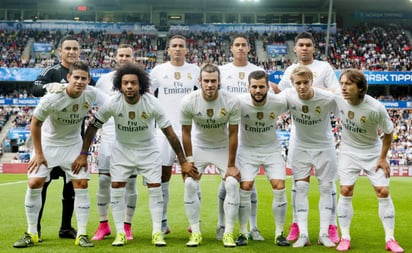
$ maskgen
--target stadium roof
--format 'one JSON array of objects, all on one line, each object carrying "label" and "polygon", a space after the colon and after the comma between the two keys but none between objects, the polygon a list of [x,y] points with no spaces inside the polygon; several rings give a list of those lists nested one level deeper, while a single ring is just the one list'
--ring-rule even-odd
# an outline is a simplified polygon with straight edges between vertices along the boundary
[{"label": "stadium roof", "polygon": [[[50,7],[59,5],[63,6],[72,5],[84,5],[92,7],[99,10],[130,10],[129,8],[145,5],[154,8],[192,10],[192,11],[199,10],[205,11],[213,9],[214,10],[218,9],[222,11],[226,9],[261,9],[277,11],[284,11],[311,10],[317,11],[322,10],[328,10],[329,0],[260,0],[256,3],[251,3],[246,0],[242,2],[239,0],[169,0],[168,1],[162,0],[74,0],[70,1],[66,0],[2,0],[1,8],[10,9],[41,9],[48,6]],[[364,11],[387,11],[385,12],[398,11],[407,12],[412,10],[412,0],[333,0],[333,9],[338,12],[343,11],[353,11],[357,10]]]}]

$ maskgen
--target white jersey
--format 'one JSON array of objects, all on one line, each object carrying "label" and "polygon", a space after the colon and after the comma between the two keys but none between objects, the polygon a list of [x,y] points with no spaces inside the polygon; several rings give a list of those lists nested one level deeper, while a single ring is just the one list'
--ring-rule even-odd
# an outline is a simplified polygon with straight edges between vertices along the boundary
[{"label": "white jersey", "polygon": [[122,145],[130,146],[135,149],[153,147],[157,147],[157,143],[155,139],[154,126],[154,120],[160,128],[165,128],[171,125],[166,116],[158,100],[153,95],[146,93],[141,96],[137,104],[130,104],[125,101],[123,94],[119,93],[107,103],[95,114],[95,118],[102,122],[107,122],[112,117],[114,117],[116,137],[116,141]]},{"label": "white jersey", "polygon": [[[95,87],[97,88],[106,94],[112,99],[114,95],[118,94],[118,91],[114,91],[113,88],[113,80],[115,72],[116,71],[113,71],[102,75],[101,76],[98,80]],[[101,133],[102,141],[106,141],[110,142],[113,141],[115,135],[114,124],[114,120],[115,119],[111,118],[103,125]]]},{"label": "white jersey", "polygon": [[336,99],[340,114],[342,129],[342,135],[340,147],[340,152],[346,152],[358,154],[380,154],[382,143],[378,134],[378,129],[381,129],[384,133],[388,134],[392,132],[394,128],[388,113],[383,104],[368,95],[366,95],[363,101],[358,105],[351,105],[339,95],[337,95]]},{"label": "white jersey", "polygon": [[202,96],[202,90],[198,90],[185,96],[182,102],[181,125],[194,125],[194,137],[192,140],[193,145],[203,148],[220,148],[228,146],[228,125],[238,125],[240,121],[240,108],[238,99],[229,93],[219,90],[219,94],[216,100],[212,101],[206,101]]},{"label": "white jersey", "polygon": [[294,127],[292,127],[290,139],[290,143],[293,143],[292,147],[304,150],[320,151],[334,148],[334,142],[331,129],[330,116],[330,112],[337,113],[337,108],[334,96],[336,95],[331,92],[314,87],[314,95],[311,99],[305,100],[299,98],[295,88],[289,88],[279,94],[286,97],[288,109],[289,109]]},{"label": "white jersey", "polygon": [[234,65],[233,63],[229,63],[219,67],[221,75],[221,90],[224,90],[230,93],[235,94],[248,93],[248,77],[251,72],[258,70],[265,70],[253,64],[248,62],[246,66],[239,67]]},{"label": "white jersey", "polygon": [[82,121],[94,104],[102,105],[105,101],[107,97],[101,92],[95,88],[88,85],[78,98],[73,98],[67,95],[66,89],[60,93],[47,94],[41,98],[39,103],[33,113],[36,118],[44,122],[41,129],[42,139],[42,143],[49,146],[70,146],[82,142],[81,135],[81,129]]},{"label": "white jersey", "polygon": [[[323,61],[315,60],[310,64],[305,66],[309,68],[313,73],[313,86],[331,89],[337,91],[339,90],[340,86],[339,82],[333,69],[329,63]],[[283,75],[281,80],[278,85],[279,90],[283,90],[287,88],[292,87],[292,84],[290,79],[292,71],[300,64],[294,63],[286,69]]]},{"label": "white jersey", "polygon": [[198,84],[200,69],[197,65],[186,63],[182,66],[175,66],[168,62],[157,66],[150,72],[151,82],[151,89],[153,93],[158,88],[158,93],[157,97],[159,100],[163,109],[170,120],[175,131],[180,135],[181,129],[179,117],[181,106],[181,101],[184,95],[191,93]]},{"label": "white jersey", "polygon": [[241,123],[239,129],[240,136],[239,141],[239,145],[243,147],[256,149],[257,148],[264,153],[272,153],[276,150],[281,151],[281,146],[276,134],[277,120],[278,116],[287,110],[285,97],[280,95],[268,94],[266,103],[262,106],[257,106],[253,105],[251,97],[249,93],[240,95],[239,99],[241,111]]}]

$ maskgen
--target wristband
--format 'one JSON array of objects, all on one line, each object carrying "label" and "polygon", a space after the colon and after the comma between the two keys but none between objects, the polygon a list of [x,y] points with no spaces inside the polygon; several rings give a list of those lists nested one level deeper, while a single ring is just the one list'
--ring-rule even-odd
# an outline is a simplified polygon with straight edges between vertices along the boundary
[{"label": "wristband", "polygon": [[86,155],[86,156],[90,155],[90,152],[85,152],[81,151],[80,154],[81,155]]},{"label": "wristband", "polygon": [[193,156],[187,156],[186,159],[187,162],[192,163],[194,162]]}]

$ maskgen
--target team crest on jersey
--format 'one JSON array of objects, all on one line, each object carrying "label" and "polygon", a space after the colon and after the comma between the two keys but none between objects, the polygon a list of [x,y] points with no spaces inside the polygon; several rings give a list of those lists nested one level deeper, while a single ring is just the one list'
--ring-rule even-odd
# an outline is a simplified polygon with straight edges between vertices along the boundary
[{"label": "team crest on jersey", "polygon": [[239,72],[239,79],[243,80],[245,77],[245,72]]},{"label": "team crest on jersey", "polygon": [[319,115],[321,113],[321,109],[320,106],[317,106],[315,109],[315,110]]},{"label": "team crest on jersey", "polygon": [[176,72],[174,73],[174,77],[176,80],[180,80],[181,78],[181,73],[180,72]]},{"label": "team crest on jersey", "polygon": [[304,113],[308,113],[309,109],[309,107],[305,105],[302,106],[302,110]]},{"label": "team crest on jersey", "polygon": [[88,102],[85,102],[83,106],[85,109],[88,109],[90,106]]},{"label": "team crest on jersey", "polygon": [[137,114],[133,111],[130,111],[128,115],[130,117],[128,118],[132,120],[135,119],[136,115]]},{"label": "team crest on jersey", "polygon": [[214,113],[214,110],[212,109],[207,109],[207,116],[209,117],[213,117]]},{"label": "team crest on jersey", "polygon": [[141,118],[146,119],[148,118],[148,116],[146,112],[142,112],[141,117]]},{"label": "team crest on jersey", "polygon": [[348,118],[352,120],[354,117],[354,112],[350,111],[348,111]]},{"label": "team crest on jersey", "polygon": [[276,118],[276,114],[274,112],[270,112],[269,117],[271,119],[275,119]]},{"label": "team crest on jersey", "polygon": [[225,108],[221,108],[220,115],[222,116],[226,116],[227,114],[227,112]]},{"label": "team crest on jersey", "polygon": [[190,80],[194,79],[193,78],[191,73],[187,73],[187,78]]},{"label": "team crest on jersey", "polygon": [[72,108],[73,113],[74,112],[77,112],[79,108],[79,105],[78,104],[74,104]]},{"label": "team crest on jersey", "polygon": [[257,112],[257,115],[256,116],[258,120],[262,120],[264,116],[263,112]]},{"label": "team crest on jersey", "polygon": [[360,118],[360,122],[365,124],[367,121],[366,116],[361,116]]}]

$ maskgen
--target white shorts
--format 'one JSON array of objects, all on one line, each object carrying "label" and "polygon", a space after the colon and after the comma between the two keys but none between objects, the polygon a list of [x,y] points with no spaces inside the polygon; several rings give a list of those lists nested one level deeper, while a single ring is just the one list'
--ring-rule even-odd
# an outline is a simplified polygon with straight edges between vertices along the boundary
[{"label": "white shorts", "polygon": [[376,164],[380,154],[363,155],[359,155],[351,153],[344,153],[340,152],[338,157],[339,163],[338,169],[340,185],[345,185],[349,186],[354,185],[358,177],[362,171],[367,175],[370,181],[373,186],[389,186],[390,179],[385,177],[384,171],[380,168],[376,173],[375,168]]},{"label": "white shorts", "polygon": [[302,179],[311,176],[312,167],[314,167],[314,174],[319,180],[327,182],[331,182],[336,180],[337,176],[337,159],[336,150],[333,148],[321,151],[302,150],[294,148],[290,148],[288,155],[288,159],[289,165],[293,172],[293,176],[294,180]]},{"label": "white shorts", "polygon": [[[69,146],[48,146],[47,144],[43,144],[43,152],[48,164],[48,168],[42,164],[39,169],[36,173],[32,173],[28,174],[28,177],[31,178],[39,177],[46,178],[46,181],[49,181],[52,168],[60,166],[66,174],[66,183],[74,179],[90,179],[90,171],[85,169],[81,169],[78,174],[73,174],[71,167],[73,163],[78,156],[81,150],[82,144],[80,141],[79,143]],[[34,151],[33,149],[32,158],[34,155]]]},{"label": "white shorts", "polygon": [[133,149],[133,147],[121,147],[118,143],[114,143],[112,152],[110,174],[111,174],[112,182],[127,182],[127,180],[130,176],[138,174],[142,175],[144,181],[149,184],[161,183],[161,172],[162,174],[161,166],[160,155],[157,147],[148,147],[144,149]]},{"label": "white shorts", "polygon": [[237,157],[237,165],[240,171],[241,175],[241,182],[246,181],[254,181],[256,176],[259,172],[261,166],[263,166],[266,175],[269,180],[276,179],[285,180],[286,176],[286,172],[285,163],[281,153],[274,150],[274,152],[265,154],[260,151],[259,152],[249,148],[245,148],[239,147]]},{"label": "white shorts", "polygon": [[[169,142],[167,138],[160,129],[157,131],[157,135],[156,138],[160,149],[160,153],[162,165],[167,166],[171,166],[175,163],[176,157],[176,155]],[[181,142],[181,136],[178,136],[178,137]]]},{"label": "white shorts", "polygon": [[210,164],[214,164],[216,168],[217,169],[223,178],[226,173],[226,172],[228,164],[228,154],[229,152],[228,147],[223,148],[211,149],[200,148],[195,146],[193,146],[193,157],[195,165],[200,173],[203,173],[205,168]]}]

